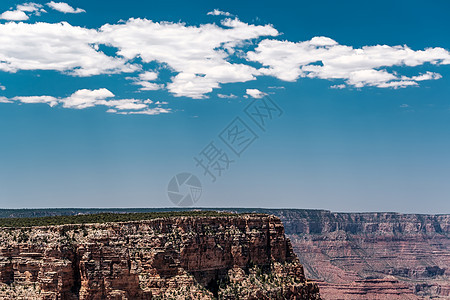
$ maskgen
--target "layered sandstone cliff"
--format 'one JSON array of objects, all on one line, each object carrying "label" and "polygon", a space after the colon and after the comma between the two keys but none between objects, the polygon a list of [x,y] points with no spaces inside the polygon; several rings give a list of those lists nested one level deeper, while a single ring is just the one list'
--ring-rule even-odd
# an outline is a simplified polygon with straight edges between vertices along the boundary
[{"label": "layered sandstone cliff", "polygon": [[286,233],[291,240],[294,249],[305,269],[306,276],[319,280],[319,284],[322,297],[327,300],[340,299],[450,299],[450,215],[428,215],[385,213],[335,213],[319,210],[264,210],[280,217],[285,226]]},{"label": "layered sandstone cliff", "polygon": [[[285,225],[286,234],[292,242],[294,251],[304,266],[306,277],[318,280],[322,298],[331,300],[338,299],[362,300],[377,299],[450,299],[450,240],[449,236],[450,226],[450,215],[429,215],[386,213],[335,213],[323,210],[259,209],[218,209],[237,212],[251,212],[271,214],[279,217]],[[47,209],[45,210],[0,210],[0,217],[69,215],[105,212],[145,212],[162,211],[166,209],[95,209]],[[250,269],[243,273],[250,275],[241,281],[245,286],[251,284]],[[227,278],[240,278],[238,270]],[[233,285],[228,285],[229,292]],[[255,274],[261,272],[253,270]]]},{"label": "layered sandstone cliff", "polygon": [[69,225],[23,228],[0,228],[0,299],[199,299],[320,299],[317,285],[306,280],[302,268],[293,252],[291,244],[285,236],[283,226],[278,218],[265,215],[241,215],[217,217],[188,217],[164,218],[144,221],[82,225]]}]

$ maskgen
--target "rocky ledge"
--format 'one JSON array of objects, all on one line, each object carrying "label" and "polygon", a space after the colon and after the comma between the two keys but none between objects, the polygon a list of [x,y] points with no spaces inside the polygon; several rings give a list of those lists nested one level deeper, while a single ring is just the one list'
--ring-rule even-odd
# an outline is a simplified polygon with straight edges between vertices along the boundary
[{"label": "rocky ledge", "polygon": [[0,299],[216,299],[320,299],[317,285],[305,279],[303,268],[294,253],[290,241],[285,237],[283,225],[278,217],[259,214],[213,217],[175,217],[131,222],[18,228],[0,228]]}]

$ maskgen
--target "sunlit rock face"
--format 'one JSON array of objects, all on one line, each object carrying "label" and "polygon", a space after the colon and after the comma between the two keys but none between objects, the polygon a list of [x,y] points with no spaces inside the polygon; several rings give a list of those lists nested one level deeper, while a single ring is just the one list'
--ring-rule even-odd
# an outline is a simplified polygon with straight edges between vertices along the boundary
[{"label": "sunlit rock face", "polygon": [[427,215],[384,213],[336,213],[320,210],[272,210],[264,212],[272,213],[280,217],[285,226],[287,236],[291,239],[294,251],[305,268],[306,277],[317,279],[323,299],[395,299],[450,299],[450,241],[449,237],[450,227],[450,215]]},{"label": "sunlit rock face", "polygon": [[253,214],[223,217],[175,217],[133,222],[84,225],[69,225],[12,229],[0,228],[0,299],[213,299],[218,297],[224,299],[320,299],[317,285],[305,279],[303,269],[294,253],[290,241],[285,237],[283,225],[277,217]]}]

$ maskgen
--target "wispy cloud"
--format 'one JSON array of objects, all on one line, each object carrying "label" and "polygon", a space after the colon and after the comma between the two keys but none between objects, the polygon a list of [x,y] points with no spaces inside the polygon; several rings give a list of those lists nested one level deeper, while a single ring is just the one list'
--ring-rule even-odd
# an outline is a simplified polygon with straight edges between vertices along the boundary
[{"label": "wispy cloud", "polygon": [[342,89],[346,88],[346,85],[344,84],[337,84],[339,85],[334,85],[330,86],[330,88],[335,89]]},{"label": "wispy cloud", "polygon": [[63,13],[67,13],[76,14],[86,12],[84,9],[78,8],[74,8],[68,4],[64,2],[56,2],[52,1],[46,4],[53,9]]},{"label": "wispy cloud", "polygon": [[12,101],[6,97],[2,96],[0,96],[0,103],[11,103],[14,101]]},{"label": "wispy cloud", "polygon": [[224,99],[232,99],[237,98],[237,96],[233,94],[219,94],[221,93],[217,94],[218,97]]},{"label": "wispy cloud", "polygon": [[157,73],[153,71],[147,71],[138,75],[138,77],[127,77],[127,79],[132,80],[134,85],[138,85],[140,86],[139,90],[144,91],[148,91],[159,90],[164,88],[164,84],[159,84],[151,81],[155,81],[158,77],[158,73]]},{"label": "wispy cloud", "polygon": [[267,94],[257,89],[246,89],[246,94],[254,98],[261,98],[265,96],[266,94],[267,96]]},{"label": "wispy cloud", "polygon": [[207,13],[207,15],[218,16],[232,16],[232,14],[231,13],[222,11],[218,9],[214,9],[214,10]]},{"label": "wispy cloud", "polygon": [[171,109],[162,107],[168,103],[166,102],[155,102],[149,99],[142,100],[140,99],[114,99],[115,95],[107,89],[103,88],[94,90],[84,89],[79,90],[67,97],[59,98],[45,95],[41,96],[17,96],[9,99],[5,97],[0,97],[0,103],[7,103],[18,102],[26,104],[36,104],[40,103],[47,104],[52,107],[59,106],[72,109],[84,109],[99,106],[104,106],[108,108],[107,112],[122,114],[144,114],[153,115],[163,113],[169,113]]}]

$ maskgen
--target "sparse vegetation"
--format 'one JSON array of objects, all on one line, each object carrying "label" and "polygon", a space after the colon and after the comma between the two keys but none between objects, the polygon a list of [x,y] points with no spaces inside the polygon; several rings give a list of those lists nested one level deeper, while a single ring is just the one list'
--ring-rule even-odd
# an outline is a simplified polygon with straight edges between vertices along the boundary
[{"label": "sparse vegetation", "polygon": [[91,214],[71,216],[56,216],[48,217],[26,218],[0,218],[0,227],[22,227],[45,226],[55,225],[78,224],[100,223],[117,222],[124,222],[145,220],[149,220],[159,218],[182,217],[209,217],[232,216],[238,216],[242,214],[235,214],[223,212],[211,211],[175,211],[173,212],[162,212],[140,213],[107,213]]}]

